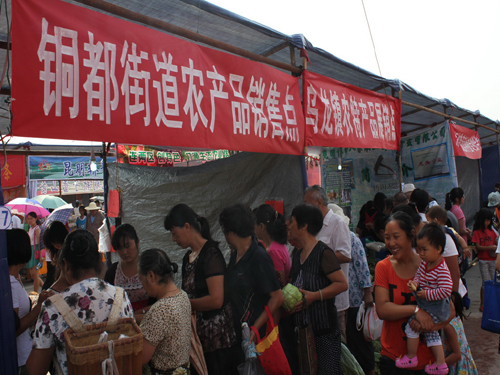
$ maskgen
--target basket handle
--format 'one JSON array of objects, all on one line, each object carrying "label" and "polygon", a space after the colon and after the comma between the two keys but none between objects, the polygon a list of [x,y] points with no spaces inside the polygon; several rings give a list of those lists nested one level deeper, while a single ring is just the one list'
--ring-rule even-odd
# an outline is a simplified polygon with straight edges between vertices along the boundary
[{"label": "basket handle", "polygon": [[108,320],[108,325],[116,325],[119,319],[121,310],[122,309],[124,289],[120,287],[116,287],[115,286],[116,290],[114,301]]},{"label": "basket handle", "polygon": [[85,329],[81,321],[75,313],[68,305],[61,294],[55,294],[48,299],[53,303],[56,308],[61,314],[63,318],[71,329],[75,332],[84,332]]}]

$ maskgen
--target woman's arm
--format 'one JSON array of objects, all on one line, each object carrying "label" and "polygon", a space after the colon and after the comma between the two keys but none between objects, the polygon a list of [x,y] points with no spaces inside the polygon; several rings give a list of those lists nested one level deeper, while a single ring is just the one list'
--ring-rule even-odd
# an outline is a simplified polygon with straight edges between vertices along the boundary
[{"label": "woman's arm", "polygon": [[223,304],[224,300],[224,275],[214,276],[206,279],[207,284],[209,293],[208,295],[203,297],[190,300],[193,311],[209,311],[221,308]]},{"label": "woman's arm", "polygon": [[331,284],[320,291],[313,292],[299,289],[304,295],[304,299],[298,302],[295,309],[300,310],[302,307],[303,302],[305,298],[306,306],[307,306],[316,301],[323,299],[329,299],[333,298],[337,295],[347,290],[348,286],[347,281],[345,275],[341,269],[340,269],[327,275],[328,278],[331,282]]},{"label": "woman's arm", "polygon": [[142,360],[142,364],[144,365],[148,363],[151,359],[155,351],[156,347],[151,344],[150,342],[145,339],[143,339],[143,343]]},{"label": "woman's arm", "polygon": [[444,332],[446,336],[451,353],[445,358],[445,361],[448,366],[453,365],[458,362],[461,358],[461,352],[460,347],[455,329],[448,323],[444,328]]},{"label": "woman's arm", "polygon": [[[270,298],[267,305],[269,308],[272,315],[275,316],[284,301],[284,296],[282,291],[279,289],[270,293],[269,292]],[[254,322],[253,326],[258,330],[267,322],[268,318],[267,311],[264,310],[257,320]],[[255,341],[256,336],[252,329],[250,336],[250,341]],[[274,323],[277,324],[277,322]]]},{"label": "woman's arm", "polygon": [[[16,332],[16,336],[20,335],[34,323],[38,317],[43,303],[47,298],[55,293],[52,291],[42,291],[39,296],[38,302],[32,310],[27,314],[20,319],[20,326]],[[15,308],[16,313],[19,315],[19,308]]]},{"label": "woman's arm", "polygon": [[498,255],[497,253],[496,263],[495,261],[496,269],[499,273],[500,271],[500,253]]},{"label": "woman's arm", "polygon": [[461,235],[465,235],[470,239],[472,238],[470,229],[465,228],[465,225],[462,225],[465,219],[463,218],[459,219],[458,218],[459,228],[459,234]]},{"label": "woman's arm", "polygon": [[486,246],[482,246],[478,244],[476,244],[476,247],[477,251],[485,251],[496,250],[497,248],[497,246],[495,245]]},{"label": "woman's arm", "polygon": [[26,368],[29,375],[46,375],[49,370],[50,364],[53,358],[55,350],[55,345],[53,347],[45,349],[40,349],[36,348],[32,349],[32,350],[26,363]]},{"label": "woman's arm", "polygon": [[377,285],[375,287],[375,305],[378,317],[383,320],[387,320],[389,321],[402,319],[411,317],[415,313],[416,305],[399,305],[394,303],[390,301],[390,297],[389,290]]}]

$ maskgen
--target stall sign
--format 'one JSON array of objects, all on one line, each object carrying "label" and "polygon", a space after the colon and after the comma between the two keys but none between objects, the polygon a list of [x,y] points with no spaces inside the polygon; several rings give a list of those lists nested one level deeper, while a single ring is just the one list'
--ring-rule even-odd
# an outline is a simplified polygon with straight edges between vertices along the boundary
[{"label": "stall sign", "polygon": [[136,165],[160,166],[169,165],[185,161],[211,161],[229,157],[230,155],[228,150],[200,151],[189,151],[179,152],[175,151],[171,152],[163,151],[130,150],[128,153],[128,163]]},{"label": "stall sign", "polygon": [[303,88],[306,146],[369,148],[399,150],[400,144],[401,114],[401,101],[390,96],[359,88],[309,71],[305,71]]},{"label": "stall sign", "polygon": [[12,8],[13,26],[13,85],[12,90],[13,134],[18,136],[101,141],[131,144],[161,145],[289,154],[302,154],[304,143],[304,123],[298,78],[263,64],[195,44],[156,30],[59,0],[13,0]]},{"label": "stall sign", "polygon": [[36,180],[36,195],[63,195],[86,194],[102,193],[104,189],[103,180],[68,180],[58,181]]},{"label": "stall sign", "polygon": [[[96,157],[95,170],[92,171],[90,157],[37,157],[29,156],[29,176],[30,180],[39,180],[43,179],[52,180],[94,179],[103,179],[103,166],[100,157]],[[115,158],[107,158],[107,162],[114,162]]]}]

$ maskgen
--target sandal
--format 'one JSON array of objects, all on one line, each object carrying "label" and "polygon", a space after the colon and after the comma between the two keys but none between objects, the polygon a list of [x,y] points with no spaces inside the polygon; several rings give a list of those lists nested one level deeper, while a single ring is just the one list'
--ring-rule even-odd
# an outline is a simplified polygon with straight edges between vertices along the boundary
[{"label": "sandal", "polygon": [[404,356],[397,359],[396,359],[395,363],[396,367],[401,368],[412,368],[418,366],[418,360],[417,356],[415,356],[412,358],[411,359],[406,356],[408,355],[404,355]]},{"label": "sandal", "polygon": [[425,371],[427,374],[436,375],[444,375],[448,374],[449,369],[446,363],[442,363],[444,364],[438,366],[436,362],[435,363],[425,366]]}]

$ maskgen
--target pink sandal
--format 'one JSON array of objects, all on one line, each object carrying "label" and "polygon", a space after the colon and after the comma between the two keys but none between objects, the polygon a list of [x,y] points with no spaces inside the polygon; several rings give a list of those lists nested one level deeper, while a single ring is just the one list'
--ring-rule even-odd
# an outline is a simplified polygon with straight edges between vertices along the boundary
[{"label": "pink sandal", "polygon": [[449,369],[446,363],[442,363],[444,364],[438,366],[436,362],[435,363],[425,366],[425,371],[427,374],[434,375],[444,375],[448,374]]},{"label": "pink sandal", "polygon": [[418,360],[417,356],[416,356],[412,358],[411,359],[406,356],[408,355],[404,355],[404,356],[397,359],[396,359],[395,363],[396,367],[401,368],[412,368],[418,366]]}]

